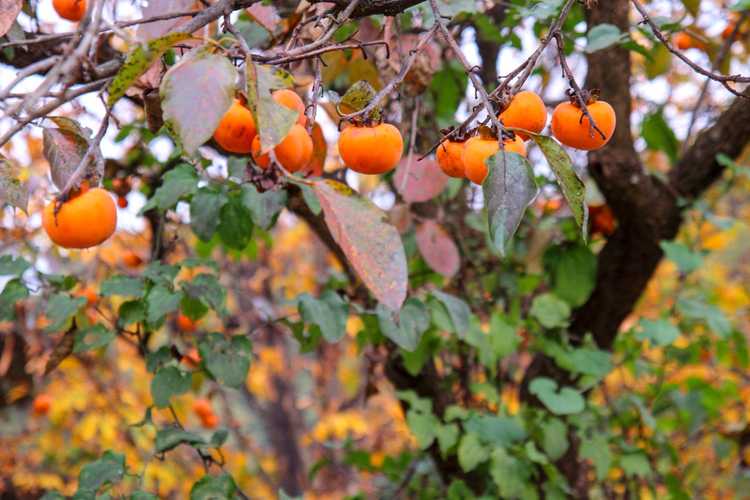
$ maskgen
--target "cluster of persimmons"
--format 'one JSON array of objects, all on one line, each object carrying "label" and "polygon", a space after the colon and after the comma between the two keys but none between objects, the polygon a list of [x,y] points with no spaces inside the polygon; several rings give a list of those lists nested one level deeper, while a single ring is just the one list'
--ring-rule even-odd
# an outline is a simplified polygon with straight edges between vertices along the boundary
[{"label": "cluster of persimmons", "polygon": [[[616,116],[614,110],[608,103],[590,98],[587,105],[588,111],[599,130],[593,128],[589,118],[573,99],[558,105],[552,113],[551,133],[564,145],[581,150],[591,151],[603,147],[611,138],[616,126]],[[495,135],[487,129],[480,128],[479,133],[470,137],[460,136],[445,141],[437,149],[437,160],[442,170],[451,177],[466,178],[477,184],[482,184],[488,173],[485,161],[499,151],[499,143]],[[505,127],[515,132],[503,139],[504,151],[526,156],[527,152],[525,141],[530,138],[528,133],[539,134],[547,124],[547,110],[543,101],[535,92],[523,91],[514,96],[507,107],[500,113],[499,118]]]}]

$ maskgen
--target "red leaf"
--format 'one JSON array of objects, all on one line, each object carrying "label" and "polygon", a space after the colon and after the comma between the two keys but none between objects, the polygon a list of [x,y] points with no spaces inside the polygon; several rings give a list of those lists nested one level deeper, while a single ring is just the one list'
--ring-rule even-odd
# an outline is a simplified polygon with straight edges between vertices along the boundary
[{"label": "red leaf", "polygon": [[[195,0],[149,0],[148,4],[142,11],[143,17],[148,18],[173,13],[178,13],[202,10],[201,3]],[[171,19],[142,24],[139,27],[136,34],[137,39],[143,42],[158,38],[176,29],[180,25],[185,24],[191,20],[190,16]]]},{"label": "red leaf", "polygon": [[458,248],[450,236],[444,228],[432,220],[428,220],[418,226],[416,233],[416,241],[419,250],[429,267],[445,277],[450,278],[458,272],[460,265],[460,258]]},{"label": "red leaf", "polygon": [[434,159],[428,158],[418,161],[416,155],[409,155],[402,159],[396,171],[394,178],[395,187],[406,202],[413,203],[425,202],[439,195],[444,190],[450,178],[443,173]]},{"label": "red leaf", "polygon": [[334,239],[343,251],[353,268],[376,299],[394,311],[399,311],[406,297],[408,281],[406,257],[401,239],[395,228],[387,222],[387,216],[369,200],[358,195],[347,186],[338,182],[326,180],[314,182],[314,188],[324,213],[326,223]]},{"label": "red leaf", "polygon": [[22,0],[0,0],[0,36],[6,35],[22,8]]},{"label": "red leaf", "polygon": [[261,3],[256,3],[246,9],[247,13],[259,24],[272,34],[275,32],[275,29],[281,19],[275,7],[271,5],[264,5]]}]

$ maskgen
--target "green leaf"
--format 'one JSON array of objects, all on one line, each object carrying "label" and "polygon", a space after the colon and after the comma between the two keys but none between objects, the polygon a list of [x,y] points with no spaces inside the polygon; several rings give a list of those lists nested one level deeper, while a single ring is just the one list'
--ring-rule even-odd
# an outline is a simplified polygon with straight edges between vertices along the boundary
[{"label": "green leaf", "polygon": [[4,255],[0,257],[0,276],[8,276],[19,277],[32,265],[22,257],[15,257],[11,255]]},{"label": "green leaf", "polygon": [[281,210],[286,204],[287,195],[285,190],[271,191],[259,193],[253,184],[245,184],[242,188],[242,197],[243,203],[249,210],[252,215],[252,219],[255,224],[265,230],[268,230],[275,222]]},{"label": "green leaf", "polygon": [[326,180],[314,182],[314,188],[323,209],[325,221],[333,237],[360,278],[377,300],[394,311],[399,311],[407,295],[408,276],[406,257],[401,238],[397,230],[387,220],[386,214],[367,199],[359,196],[347,186],[338,182]]},{"label": "green leaf", "polygon": [[652,471],[650,462],[645,453],[639,452],[634,453],[629,453],[625,454],[620,457],[620,465],[623,469],[626,475],[631,477],[634,476],[645,478],[651,476]]},{"label": "green leaf", "polygon": [[232,196],[223,206],[220,211],[220,215],[219,224],[217,229],[222,241],[227,247],[239,250],[243,250],[249,243],[252,236],[253,227],[252,214],[243,203],[241,197],[237,196]]},{"label": "green leaf", "polygon": [[612,461],[612,455],[607,438],[601,434],[597,434],[589,438],[583,439],[581,443],[580,456],[591,461],[595,468],[597,479],[601,481],[607,477]]},{"label": "green leaf", "polygon": [[178,427],[167,427],[157,431],[155,442],[156,453],[162,453],[171,450],[181,444],[195,445],[206,444],[206,441],[200,436],[194,433],[186,431]]},{"label": "green leaf", "polygon": [[516,333],[516,331],[503,317],[499,312],[494,312],[490,319],[490,326],[489,337],[491,346],[497,359],[501,359],[515,352],[521,339]]},{"label": "green leaf", "polygon": [[534,317],[546,328],[555,328],[567,326],[568,321],[571,311],[570,306],[552,293],[544,293],[534,298],[530,312],[530,314]]},{"label": "green leaf", "polygon": [[317,328],[322,335],[327,341],[332,343],[340,341],[344,336],[346,332],[346,326],[348,315],[348,304],[336,293],[330,290],[327,290],[321,294],[319,300],[306,293],[302,294],[298,297],[298,307],[300,315],[305,322],[312,324],[312,328]]},{"label": "green leaf", "polygon": [[429,327],[430,323],[430,319],[428,311],[424,304],[416,298],[410,298],[405,303],[398,315],[394,315],[392,311],[382,306],[378,306],[377,313],[379,325],[382,333],[403,349],[407,351],[412,352],[416,349],[423,334]]},{"label": "green leaf", "polygon": [[191,226],[196,235],[203,241],[209,241],[213,236],[217,229],[221,210],[228,200],[227,196],[222,192],[211,189],[212,188],[202,187],[193,195],[190,206]]},{"label": "green leaf", "polygon": [[645,64],[646,74],[649,79],[652,79],[662,75],[670,70],[672,59],[672,55],[663,43],[656,42],[651,51],[651,57],[646,60]]},{"label": "green leaf", "polygon": [[154,494],[142,491],[136,491],[130,494],[129,500],[158,500],[158,497]]},{"label": "green leaf", "polygon": [[143,277],[147,278],[155,284],[159,285],[160,284],[169,287],[171,287],[174,280],[178,273],[180,268],[178,266],[165,264],[159,261],[156,261],[149,264],[143,273]]},{"label": "green leaf", "polygon": [[[700,11],[701,0],[681,0],[686,9],[693,17],[697,17]],[[748,7],[750,7],[750,2],[748,2]]]},{"label": "green leaf", "polygon": [[145,73],[151,65],[159,59],[164,52],[177,42],[190,38],[191,34],[176,32],[164,36],[150,41],[146,44],[142,44],[138,45],[130,51],[122,65],[108,87],[108,93],[107,106],[111,108],[116,101],[119,100],[141,75]]},{"label": "green leaf", "polygon": [[277,145],[286,137],[299,116],[299,112],[285,107],[277,103],[272,96],[272,91],[290,87],[293,82],[292,76],[284,70],[272,66],[247,62],[246,67],[246,73],[248,105],[254,116],[260,140],[262,153],[267,153]]},{"label": "green leaf", "polygon": [[677,161],[679,152],[679,142],[674,132],[664,118],[662,107],[657,110],[645,116],[641,124],[641,134],[645,141],[649,149],[665,152],[673,164]]},{"label": "green leaf", "polygon": [[611,353],[593,348],[583,347],[571,351],[568,356],[571,363],[570,370],[575,372],[593,376],[600,379],[610,373],[613,368]]},{"label": "green leaf", "polygon": [[146,307],[143,301],[139,300],[134,300],[125,302],[121,305],[118,311],[118,318],[117,322],[119,326],[123,328],[135,323],[144,321],[146,318]]},{"label": "green leaf", "polygon": [[141,214],[153,208],[163,211],[174,207],[181,198],[194,192],[198,186],[198,179],[194,167],[183,163],[164,174],[162,185],[157,189],[152,197],[141,210]]},{"label": "green leaf", "polygon": [[563,147],[550,137],[539,135],[532,135],[533,140],[537,143],[556,177],[557,181],[578,225],[581,229],[581,234],[585,241],[588,229],[588,210],[585,198],[585,185],[577,173],[568,154]]},{"label": "green leaf", "polygon": [[421,413],[412,409],[407,412],[406,420],[410,430],[414,436],[420,449],[427,449],[433,442],[436,436],[435,429],[441,424],[436,416],[431,413]]},{"label": "green leaf", "polygon": [[552,246],[545,252],[544,261],[550,276],[554,294],[564,300],[573,307],[581,306],[587,300],[594,288],[597,269],[597,258],[587,246],[579,244],[573,245],[566,245]]},{"label": "green leaf", "polygon": [[448,18],[452,18],[461,13],[474,13],[478,12],[476,2],[472,0],[437,0],[438,9],[441,15]]},{"label": "green leaf", "polygon": [[527,159],[516,153],[507,153],[500,151],[485,161],[489,171],[488,175],[483,184],[483,189],[488,215],[490,236],[495,248],[504,256],[508,244],[517,230],[526,209],[533,201],[538,193],[538,189],[531,166]]},{"label": "green leaf", "polygon": [[438,290],[433,290],[430,294],[442,304],[448,314],[453,330],[451,330],[462,338],[466,335],[470,327],[471,311],[466,302],[461,299]]},{"label": "green leaf", "polygon": [[460,430],[457,424],[453,423],[452,424],[440,425],[435,427],[434,431],[442,455],[446,457],[448,453],[456,444],[460,435]]},{"label": "green leaf", "polygon": [[148,293],[146,297],[147,321],[152,324],[155,324],[168,314],[177,310],[183,295],[172,291],[165,286],[160,284],[152,288]]},{"label": "green leaf", "polygon": [[15,279],[8,281],[0,294],[0,321],[9,321],[15,319],[16,309],[16,303],[28,297],[29,293],[27,288],[20,279]]},{"label": "green leaf", "polygon": [[165,124],[177,133],[185,153],[193,154],[200,146],[211,138],[224,114],[230,109],[234,99],[237,71],[229,59],[222,55],[211,53],[205,46],[194,49],[168,70],[164,76],[160,85],[160,93]]},{"label": "green leaf", "polygon": [[316,215],[320,215],[322,208],[318,199],[314,191],[310,186],[302,184],[300,187],[304,200],[312,213]]},{"label": "green leaf", "polygon": [[46,315],[50,323],[45,329],[46,332],[55,332],[67,329],[73,316],[86,304],[86,299],[82,297],[71,297],[70,295],[62,293],[56,293],[49,298],[46,310]]},{"label": "green leaf", "polygon": [[190,492],[190,500],[228,500],[236,498],[237,487],[231,476],[227,474],[223,474],[218,476],[205,476],[193,485]]},{"label": "green leaf", "polygon": [[100,289],[100,295],[105,297],[112,296],[143,297],[145,286],[143,281],[141,278],[131,277],[123,275],[115,275],[102,282]]},{"label": "green leaf", "polygon": [[183,394],[190,390],[191,384],[191,375],[175,366],[166,366],[157,370],[151,382],[151,392],[154,403],[157,407],[162,408],[169,406],[171,397]]},{"label": "green leaf", "polygon": [[586,53],[592,53],[607,48],[620,42],[628,36],[622,33],[621,33],[618,27],[611,24],[603,23],[595,26],[590,29],[587,35],[587,44],[585,50]]},{"label": "green leaf", "polygon": [[643,341],[648,339],[654,346],[664,346],[672,344],[678,338],[680,331],[678,328],[666,319],[653,320],[645,319],[641,319],[640,324],[641,330],[637,332],[636,339]]},{"label": "green leaf", "polygon": [[217,448],[222,446],[226,441],[228,437],[228,431],[225,429],[216,430],[212,435],[210,439],[210,445]]},{"label": "green leaf", "polygon": [[125,458],[123,454],[118,454],[111,451],[106,451],[101,458],[84,466],[79,473],[78,493],[86,492],[93,493],[98,491],[100,487],[106,484],[115,484],[121,481],[125,472]]},{"label": "green leaf", "polygon": [[463,435],[457,450],[458,461],[461,468],[464,472],[470,472],[483,462],[489,458],[489,452],[481,443],[478,435],[470,432]]},{"label": "green leaf", "polygon": [[[6,203],[11,206],[15,207],[27,212],[29,193],[28,183],[22,180],[20,168],[15,162],[13,162],[0,153],[0,209],[2,209]],[[0,261],[0,268],[2,265],[2,261]]]},{"label": "green leaf", "polygon": [[661,241],[660,245],[665,254],[667,259],[676,263],[680,271],[681,272],[687,274],[699,269],[703,263],[703,257],[701,253],[693,251],[683,244],[675,242]]},{"label": "green leaf", "polygon": [[518,498],[522,496],[526,490],[527,483],[530,479],[531,473],[529,467],[524,465],[520,460],[508,454],[506,450],[502,448],[496,448],[492,453],[491,457],[490,474],[498,488],[501,498]]},{"label": "green leaf", "polygon": [[585,409],[585,400],[579,392],[569,387],[562,387],[558,393],[557,384],[554,380],[544,377],[536,377],[529,385],[529,391],[538,397],[541,402],[553,413],[559,415],[566,415],[579,413]]},{"label": "green leaf", "polygon": [[501,415],[477,415],[469,418],[464,424],[466,431],[477,435],[483,443],[492,446],[497,446],[508,447],[526,438],[527,434],[522,420],[518,417],[513,417]]},{"label": "green leaf", "polygon": [[551,417],[543,422],[541,426],[542,432],[542,447],[551,460],[555,461],[563,456],[568,449],[569,443],[567,432],[567,427],[563,421],[555,417]]},{"label": "green leaf", "polygon": [[97,324],[90,327],[76,331],[74,342],[74,353],[85,352],[107,346],[111,341],[115,339],[115,334],[100,324]]},{"label": "green leaf", "polygon": [[701,300],[695,299],[680,298],[677,303],[677,309],[684,317],[693,320],[704,322],[708,327],[711,330],[722,338],[725,338],[732,333],[732,324],[720,308],[707,304]]},{"label": "green leaf", "polygon": [[[348,113],[360,111],[368,106],[377,93],[370,83],[364,80],[359,80],[349,87],[338,103],[342,112]],[[380,111],[376,110],[376,116]]]},{"label": "green leaf", "polygon": [[252,348],[250,340],[243,336],[234,336],[229,339],[218,333],[212,333],[203,338],[198,344],[198,348],[205,367],[208,373],[221,384],[229,387],[236,388],[244,386],[249,368]]},{"label": "green leaf", "polygon": [[147,370],[152,373],[155,373],[158,369],[167,364],[173,359],[172,351],[169,346],[165,345],[158,348],[157,350],[147,353],[145,357]]},{"label": "green leaf", "polygon": [[202,273],[192,278],[190,281],[182,282],[182,288],[188,297],[192,298],[199,301],[222,315],[225,311],[226,289],[222,286],[214,275]]}]

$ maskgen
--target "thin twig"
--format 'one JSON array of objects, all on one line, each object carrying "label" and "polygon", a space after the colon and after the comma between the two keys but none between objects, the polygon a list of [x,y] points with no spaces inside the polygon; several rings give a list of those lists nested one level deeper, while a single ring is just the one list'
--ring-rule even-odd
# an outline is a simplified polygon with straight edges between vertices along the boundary
[{"label": "thin twig", "polygon": [[750,77],[746,77],[741,75],[724,75],[711,71],[705,69],[691,60],[680,51],[674,48],[656,24],[650,17],[641,3],[637,0],[630,0],[641,16],[643,20],[650,28],[655,37],[673,54],[688,65],[695,71],[713,80],[721,83],[728,91],[737,96],[747,98],[746,96],[734,89],[729,84],[730,82],[741,83],[750,83]]},{"label": "thin twig", "polygon": [[398,74],[384,87],[375,95],[367,106],[360,110],[349,114],[340,115],[342,119],[349,120],[362,116],[365,116],[372,112],[403,80],[406,76],[414,63],[418,55],[424,47],[432,38],[438,29],[437,23],[428,31],[423,34],[415,48],[411,52],[409,56],[402,66]]},{"label": "thin twig", "polygon": [[306,126],[308,134],[311,134],[315,121],[317,112],[317,108],[322,88],[322,84],[321,63],[320,58],[316,58],[313,63],[314,81],[312,88],[311,102],[307,107],[305,111],[307,118],[307,124]]}]

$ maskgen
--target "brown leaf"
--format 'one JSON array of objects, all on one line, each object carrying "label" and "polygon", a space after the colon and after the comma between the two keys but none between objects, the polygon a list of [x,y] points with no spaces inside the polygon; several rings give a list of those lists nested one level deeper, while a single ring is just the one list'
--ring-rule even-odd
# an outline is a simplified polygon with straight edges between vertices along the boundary
[{"label": "brown leaf", "polygon": [[46,375],[53,371],[59,364],[73,352],[76,329],[77,331],[76,321],[73,319],[71,326],[63,335],[59,342],[54,348],[47,361],[44,373]]},{"label": "brown leaf", "polygon": [[[147,5],[142,11],[143,17],[148,18],[173,13],[196,11],[201,9],[201,2],[194,0],[150,0]],[[160,37],[174,30],[180,25],[184,24],[191,20],[191,16],[182,17],[149,23],[139,25],[136,35],[137,40],[144,42]]]},{"label": "brown leaf", "polygon": [[417,155],[408,155],[399,162],[394,178],[395,187],[406,202],[413,203],[425,202],[439,195],[447,185],[449,178],[439,167],[434,159],[428,157],[418,162]]},{"label": "brown leaf", "polygon": [[22,0],[0,0],[0,36],[4,36],[9,30],[22,8]]},{"label": "brown leaf", "polygon": [[52,181],[60,190],[64,189],[68,181],[71,177],[88,149],[88,144],[84,138],[68,130],[57,128],[44,128],[43,133],[44,155],[50,165],[50,170]]},{"label": "brown leaf", "polygon": [[412,222],[412,218],[409,205],[405,204],[396,204],[389,212],[389,218],[391,223],[396,227],[400,234],[405,234],[411,226]]},{"label": "brown leaf", "polygon": [[281,19],[275,7],[271,5],[264,5],[260,2],[252,5],[245,10],[253,19],[270,33],[274,35],[277,25]]},{"label": "brown leaf", "polygon": [[311,135],[313,142],[313,155],[305,170],[310,173],[311,176],[318,177],[322,176],[327,155],[327,144],[320,124],[316,122],[312,128]]},{"label": "brown leaf", "polygon": [[29,192],[27,183],[21,181],[19,177],[19,167],[13,162],[0,154],[0,209],[6,203],[14,207],[19,208],[25,212],[27,211]]},{"label": "brown leaf", "polygon": [[429,267],[445,277],[450,278],[458,272],[460,265],[460,257],[458,249],[455,243],[445,229],[434,221],[428,220],[417,227],[416,234],[416,241],[419,250]]},{"label": "brown leaf", "polygon": [[401,239],[395,228],[387,222],[387,216],[369,200],[358,195],[346,185],[330,180],[314,182],[314,188],[324,213],[325,221],[333,238],[343,251],[352,266],[367,287],[378,301],[394,311],[398,311],[406,298],[408,281],[406,257]]},{"label": "brown leaf", "polygon": [[194,153],[197,148],[210,139],[225,112],[230,108],[234,97],[237,72],[231,62],[226,57],[200,49],[195,49],[167,71],[160,86],[160,95],[162,99],[163,120],[172,127],[180,138],[184,150],[189,154]]}]

